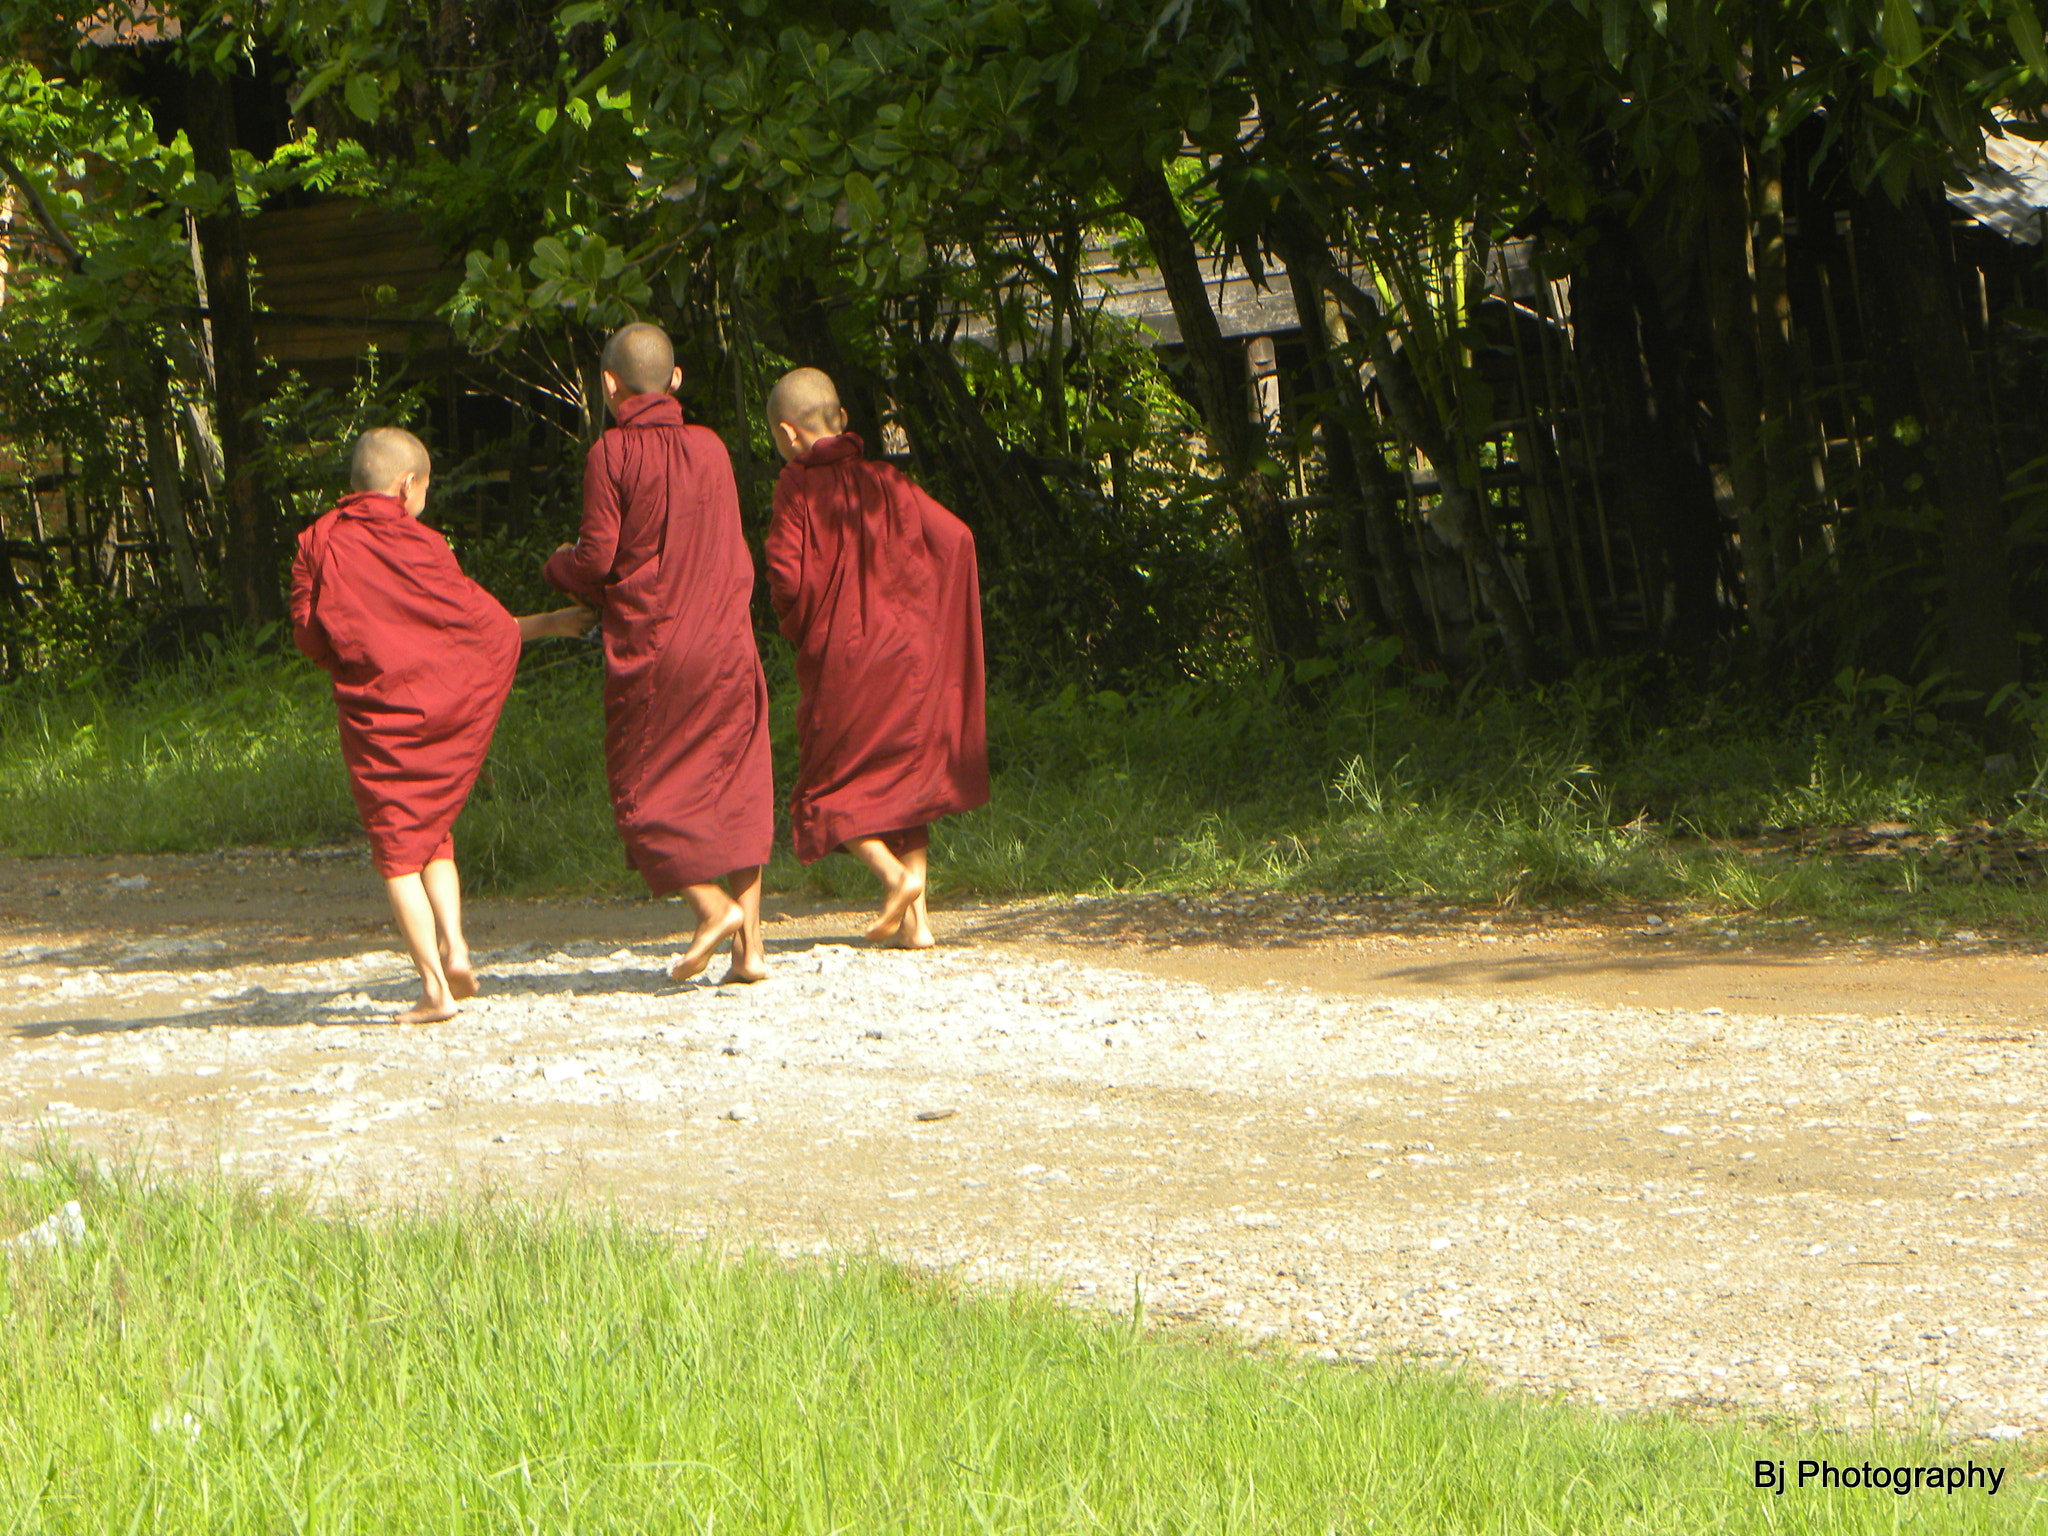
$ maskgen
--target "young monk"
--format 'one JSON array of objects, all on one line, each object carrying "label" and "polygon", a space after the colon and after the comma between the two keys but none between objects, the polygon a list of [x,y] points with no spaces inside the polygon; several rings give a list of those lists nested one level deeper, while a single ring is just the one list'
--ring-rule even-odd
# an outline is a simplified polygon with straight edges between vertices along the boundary
[{"label": "young monk", "polygon": [[341,746],[351,785],[396,922],[423,983],[421,1001],[395,1017],[399,1024],[432,1023],[455,1017],[458,1003],[478,990],[463,929],[451,831],[480,770],[525,640],[583,633],[595,617],[580,607],[516,619],[460,569],[444,538],[418,521],[427,501],[431,467],[425,446],[409,432],[387,427],[365,432],[354,447],[350,493],[300,536],[292,583],[293,636],[302,652],[332,675]]},{"label": "young monk", "polygon": [[842,848],[875,872],[883,887],[882,907],[867,936],[909,948],[929,948],[934,942],[927,915],[928,822],[984,804],[989,799],[981,615],[974,541],[965,525],[891,466],[865,461],[861,439],[850,431],[832,379],[815,368],[799,368],[778,381],[767,404],[768,422],[785,466],[778,480],[766,550],[771,593],[782,631],[797,650],[799,766],[791,812],[797,853],[806,865]]},{"label": "young monk", "polygon": [[760,870],[773,848],[773,797],[767,693],[751,623],[754,563],[744,538],[730,458],[718,437],[705,427],[686,424],[673,392],[682,382],[669,339],[657,326],[635,323],[611,336],[602,354],[603,390],[615,422],[587,455],[580,539],[553,552],[543,571],[551,585],[600,611],[605,654],[606,761],[615,817],[630,862],[656,897],[682,892],[696,911],[696,929],[670,974],[679,981],[698,975],[730,940],[729,982],[759,982],[766,974],[760,926]]}]

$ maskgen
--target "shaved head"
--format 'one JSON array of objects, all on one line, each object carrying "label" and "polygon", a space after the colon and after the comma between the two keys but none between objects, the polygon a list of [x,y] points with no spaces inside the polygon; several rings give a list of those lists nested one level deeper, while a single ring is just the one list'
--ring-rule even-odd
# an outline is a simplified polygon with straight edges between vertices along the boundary
[{"label": "shaved head", "polygon": [[353,451],[350,474],[351,488],[356,492],[394,492],[408,474],[417,474],[424,480],[430,473],[431,459],[423,443],[409,431],[394,427],[379,427],[361,434]]},{"label": "shaved head", "polygon": [[771,427],[778,423],[787,423],[814,434],[834,435],[844,429],[844,412],[835,385],[828,375],[816,368],[802,367],[787,373],[774,387],[767,402],[766,413]]},{"label": "shaved head", "polygon": [[636,323],[623,327],[610,337],[603,351],[602,368],[617,379],[621,396],[665,393],[670,389],[676,365],[671,341],[660,328],[652,324]]}]

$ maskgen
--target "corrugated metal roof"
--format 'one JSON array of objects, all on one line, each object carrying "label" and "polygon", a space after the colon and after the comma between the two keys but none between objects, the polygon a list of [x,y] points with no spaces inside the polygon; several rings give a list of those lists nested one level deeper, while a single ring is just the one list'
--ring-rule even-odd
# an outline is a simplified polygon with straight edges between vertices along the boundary
[{"label": "corrugated metal roof", "polygon": [[1970,186],[1965,190],[1950,189],[1949,201],[1975,221],[2020,244],[2040,244],[2048,218],[2048,146],[2006,135],[1987,143],[1989,162],[1984,168],[1969,173]]},{"label": "corrugated metal roof", "polygon": [[179,17],[162,10],[150,0],[112,0],[109,4],[79,21],[79,31],[84,43],[99,47],[129,47],[176,39],[183,35]]}]

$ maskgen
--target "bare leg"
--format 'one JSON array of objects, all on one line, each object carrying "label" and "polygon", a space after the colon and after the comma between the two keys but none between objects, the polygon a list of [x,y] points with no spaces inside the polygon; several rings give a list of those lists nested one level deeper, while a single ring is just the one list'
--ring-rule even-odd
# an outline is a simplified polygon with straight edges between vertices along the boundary
[{"label": "bare leg", "polygon": [[398,1014],[392,1022],[400,1024],[420,1024],[444,1021],[456,1017],[457,1010],[440,958],[436,935],[435,916],[420,873],[386,878],[387,893],[396,922],[422,980],[422,1001],[417,1005]]},{"label": "bare leg", "polygon": [[732,963],[720,984],[752,983],[764,980],[767,974],[760,919],[761,869],[756,866],[732,872],[728,877],[733,901],[743,914],[743,922],[733,941]]},{"label": "bare leg", "polygon": [[871,870],[884,885],[884,899],[880,914],[865,932],[869,940],[882,940],[899,928],[907,911],[924,894],[922,860],[915,876],[905,861],[898,859],[881,837],[848,839],[842,846]]},{"label": "bare leg", "polygon": [[928,850],[923,847],[906,851],[901,861],[906,873],[917,885],[919,893],[904,913],[893,940],[896,946],[911,949],[926,949],[934,947],[935,939],[928,922],[926,895],[928,880]]},{"label": "bare leg", "polygon": [[460,1002],[476,995],[479,988],[472,969],[469,950],[462,927],[459,876],[453,859],[435,859],[421,873],[422,886],[439,934],[438,951],[451,999]]},{"label": "bare leg", "polygon": [[697,911],[698,923],[688,948],[671,968],[671,978],[678,981],[689,980],[706,970],[715,951],[739,933],[745,924],[745,913],[716,882],[685,886],[683,893]]}]

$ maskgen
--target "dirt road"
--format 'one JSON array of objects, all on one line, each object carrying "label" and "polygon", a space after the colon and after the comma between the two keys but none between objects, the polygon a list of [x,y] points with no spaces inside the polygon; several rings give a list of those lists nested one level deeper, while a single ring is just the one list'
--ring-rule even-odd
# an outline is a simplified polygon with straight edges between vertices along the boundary
[{"label": "dirt road", "polygon": [[1501,916],[1378,901],[1114,899],[935,911],[941,949],[913,956],[858,945],[859,914],[771,908],[771,980],[753,989],[667,982],[681,910],[648,902],[474,903],[470,916],[487,990],[454,1024],[400,1031],[379,1022],[411,994],[369,867],[350,852],[294,857],[245,850],[213,857],[0,862],[0,1152],[28,1157],[41,1126],[86,1149],[186,1168],[224,1162],[250,1177],[361,1201],[413,1201],[482,1188],[611,1204],[645,1218],[803,1253],[862,1246],[977,1277],[1040,1279],[1085,1302],[1235,1328],[1341,1360],[1395,1351],[1462,1360],[1500,1380],[1610,1404],[1677,1403],[1868,1421],[1937,1411],[1952,1432],[2006,1439],[2048,1433],[2048,1048],[2041,958],[1965,934],[1939,944],[1833,943],[1792,924],[1763,935],[1663,914]]}]

